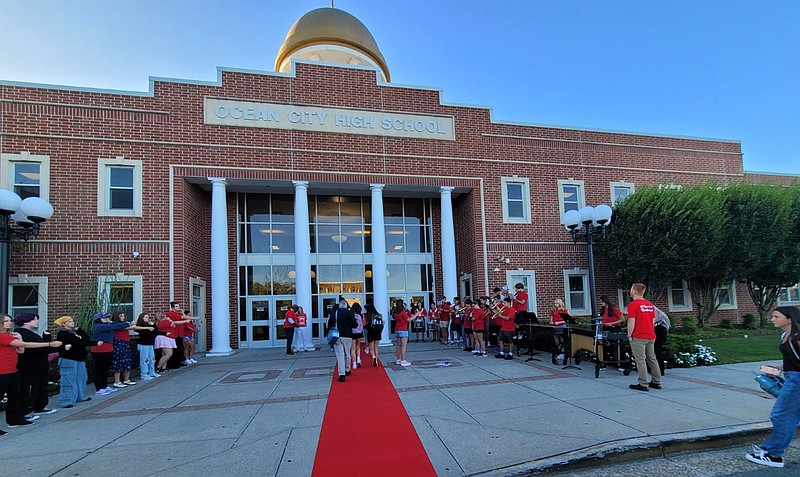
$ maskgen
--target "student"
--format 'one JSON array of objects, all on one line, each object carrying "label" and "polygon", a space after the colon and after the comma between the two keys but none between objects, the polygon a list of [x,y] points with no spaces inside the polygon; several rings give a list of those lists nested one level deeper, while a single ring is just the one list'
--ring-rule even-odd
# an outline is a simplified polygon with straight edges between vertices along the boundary
[{"label": "student", "polygon": [[356,322],[356,326],[352,329],[351,352],[350,354],[352,359],[351,370],[362,366],[361,357],[361,349],[360,344],[364,334],[364,329],[365,321],[362,313],[362,309],[359,303],[354,303],[351,309],[354,315]]},{"label": "student", "polygon": [[58,327],[57,340],[65,344],[59,350],[60,388],[59,393],[59,403],[64,408],[72,408],[75,404],[92,400],[85,393],[87,378],[86,363],[87,347],[99,345],[103,343],[91,339],[86,332],[76,326],[75,320],[70,316],[62,316],[53,322]]},{"label": "student", "polygon": [[[516,330],[516,326],[515,322],[516,312],[512,305],[512,299],[507,296],[503,301],[502,305],[499,309],[498,317],[501,321],[501,326],[498,338],[499,353],[495,357],[509,360],[513,359],[514,344],[513,340]],[[504,346],[507,342],[510,350],[506,355],[504,352]]]},{"label": "student", "polygon": [[[112,315],[112,323],[126,323],[130,325],[125,328],[115,330],[114,334],[113,351],[113,360],[112,369],[114,372],[114,388],[123,388],[132,385],[137,384],[129,378],[132,367],[132,353],[130,347],[130,330],[139,330],[143,329],[153,331],[155,327],[140,327],[126,321],[126,317],[124,312],[118,311]],[[124,377],[124,381],[120,377]]]},{"label": "student", "polygon": [[136,324],[140,328],[139,335],[139,340],[137,347],[139,354],[140,380],[150,380],[161,376],[155,370],[155,340],[159,332],[156,327],[155,321],[149,313],[141,313],[138,318]]},{"label": "student", "polygon": [[[48,408],[49,398],[48,386],[49,376],[49,366],[48,355],[51,351],[47,349],[49,345],[31,349],[20,356],[17,365],[20,374],[24,411],[27,418],[31,414],[35,416],[53,413],[57,410]],[[39,325],[39,316],[31,313],[24,313],[14,318],[17,326],[15,332],[19,333],[21,340],[27,343],[44,343],[50,341],[50,333],[45,331],[43,336],[37,333]],[[53,347],[58,348],[60,344]]]},{"label": "student", "polygon": [[93,373],[93,378],[97,395],[105,395],[117,391],[116,388],[108,386],[108,374],[114,359],[114,348],[113,343],[116,331],[126,328],[132,324],[129,322],[124,322],[112,323],[110,315],[104,311],[100,311],[94,315],[94,325],[92,329],[92,336],[99,344],[91,349],[94,364]]},{"label": "student", "polygon": [[[628,306],[628,336],[638,372],[638,384],[630,384],[629,388],[638,391],[647,391],[651,388],[656,389],[661,389],[661,375],[655,354],[654,345],[656,337],[654,329],[655,313],[655,308],[653,304],[644,298],[646,287],[641,283],[635,283],[631,286],[630,293],[633,300]],[[647,375],[648,365],[653,379],[648,380]]]},{"label": "student", "polygon": [[392,312],[396,322],[396,336],[397,340],[396,349],[396,364],[403,366],[410,366],[411,364],[406,358],[406,354],[408,338],[408,327],[411,319],[411,315],[408,309],[407,310],[402,299],[398,299],[395,303],[395,307]]},{"label": "student", "polygon": [[783,331],[779,348],[783,358],[783,363],[779,366],[761,366],[761,373],[776,375],[783,373],[784,381],[770,414],[772,429],[769,436],[760,446],[752,445],[752,453],[745,454],[746,459],[757,464],[780,468],[784,467],[784,453],[791,443],[800,422],[800,307],[780,306],[772,312],[770,320],[775,328],[779,328]]},{"label": "student", "polygon": [[554,327],[553,334],[553,343],[558,354],[555,359],[559,360],[564,359],[565,350],[563,340],[564,340],[562,328],[566,328],[567,325],[562,315],[568,313],[564,301],[559,298],[554,300],[553,308],[550,311],[551,319],[551,323]]},{"label": "student", "polygon": [[174,332],[176,326],[174,322],[163,313],[159,313],[158,320],[156,325],[159,332],[154,341],[154,348],[160,351],[161,355],[156,367],[156,371],[159,375],[168,372],[167,366],[169,361],[177,349],[177,344]]}]

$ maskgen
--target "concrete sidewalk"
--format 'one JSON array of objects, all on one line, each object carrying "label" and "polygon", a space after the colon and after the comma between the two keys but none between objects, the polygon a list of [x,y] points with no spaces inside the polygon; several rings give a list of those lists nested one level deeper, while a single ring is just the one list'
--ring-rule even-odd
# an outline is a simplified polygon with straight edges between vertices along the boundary
[{"label": "concrete sidewalk", "polygon": [[[381,349],[384,364],[439,476],[486,475],[516,475],[609,456],[655,454],[706,445],[715,440],[759,442],[770,427],[768,416],[774,400],[760,390],[753,379],[756,363],[669,370],[663,381],[663,390],[641,392],[627,389],[636,379],[615,370],[603,370],[596,379],[592,363],[582,363],[577,370],[551,365],[547,354],[538,355],[543,361],[525,362],[525,355],[512,361],[476,357],[459,349],[430,343],[409,343],[410,367],[395,366],[393,347]],[[39,419],[34,426],[10,429],[0,442],[0,457],[14,475],[94,476],[112,473],[122,476],[270,475],[283,476],[308,476],[311,472],[336,358],[325,348],[288,357],[282,349],[244,350],[228,358],[199,358],[200,363],[113,393]],[[360,422],[354,410],[354,427],[343,439],[352,439],[353,453],[371,425],[392,424]],[[759,467],[741,460],[742,469]],[[348,380],[358,380],[359,369]],[[57,398],[51,398],[51,407],[57,407]]]}]

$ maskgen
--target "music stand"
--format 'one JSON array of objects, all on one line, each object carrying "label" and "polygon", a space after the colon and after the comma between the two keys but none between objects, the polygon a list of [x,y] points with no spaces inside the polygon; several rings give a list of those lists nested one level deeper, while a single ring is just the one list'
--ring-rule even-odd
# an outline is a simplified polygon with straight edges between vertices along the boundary
[{"label": "music stand", "polygon": [[535,352],[533,347],[535,334],[534,327],[539,324],[539,320],[534,312],[527,312],[526,315],[527,322],[526,324],[529,328],[529,357],[525,361],[526,363],[533,360],[540,361],[542,360],[533,356],[540,353]]},{"label": "music stand", "polygon": [[[564,361],[565,365],[561,369],[576,369],[580,370],[581,368],[573,364],[573,359],[571,345],[571,330],[569,326],[562,329],[566,332],[563,333],[563,346],[565,358]],[[577,324],[577,321],[568,313],[559,313],[563,320],[569,325]],[[567,352],[568,348],[570,352]]]}]

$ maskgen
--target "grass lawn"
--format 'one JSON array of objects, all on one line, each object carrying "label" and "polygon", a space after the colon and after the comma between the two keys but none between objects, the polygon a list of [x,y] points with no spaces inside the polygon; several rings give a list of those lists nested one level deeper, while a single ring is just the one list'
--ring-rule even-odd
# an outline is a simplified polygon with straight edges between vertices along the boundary
[{"label": "grass lawn", "polygon": [[747,362],[759,362],[782,359],[778,348],[780,339],[780,334],[773,332],[768,334],[748,335],[748,338],[744,338],[744,331],[739,334],[716,338],[704,338],[698,343],[711,348],[716,354],[719,364],[727,364]]}]

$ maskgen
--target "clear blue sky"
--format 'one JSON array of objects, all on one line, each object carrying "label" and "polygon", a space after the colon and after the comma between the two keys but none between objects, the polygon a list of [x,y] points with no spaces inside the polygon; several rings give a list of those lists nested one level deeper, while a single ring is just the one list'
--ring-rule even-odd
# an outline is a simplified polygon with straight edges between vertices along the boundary
[{"label": "clear blue sky", "polygon": [[[373,34],[386,59],[395,83],[441,88],[445,102],[492,106],[495,120],[596,129],[737,140],[742,142],[745,170],[800,174],[800,1],[672,0],[664,2],[543,0],[336,0],[335,5],[359,18]],[[276,53],[293,21],[312,9],[331,5],[326,0],[158,0],[112,1],[0,0],[0,80],[146,91],[149,76],[215,81],[217,66],[273,71]]]}]

